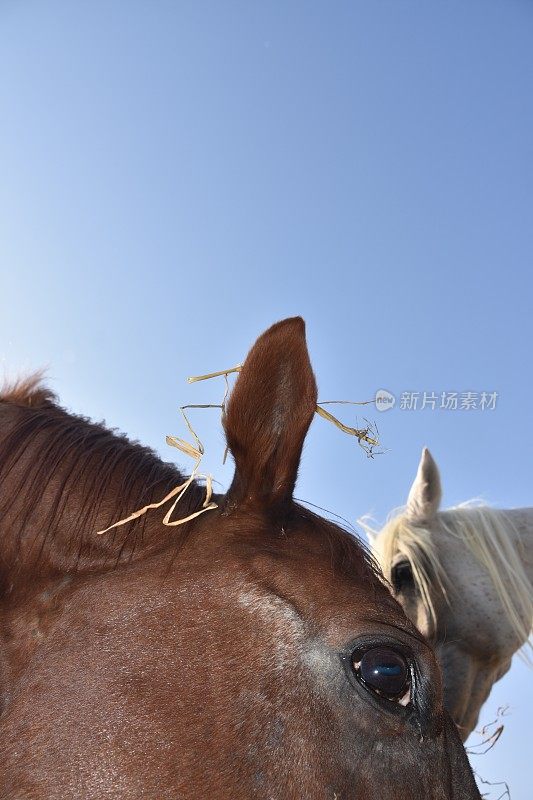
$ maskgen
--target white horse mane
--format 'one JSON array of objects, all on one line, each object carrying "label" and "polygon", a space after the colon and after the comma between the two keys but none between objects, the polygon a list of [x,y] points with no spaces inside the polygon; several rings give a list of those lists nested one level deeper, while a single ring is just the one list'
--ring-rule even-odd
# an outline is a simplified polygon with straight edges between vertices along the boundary
[{"label": "white horse mane", "polygon": [[[509,622],[520,641],[532,648],[530,636],[533,617],[533,600],[529,583],[520,556],[521,540],[517,533],[515,547],[509,534],[515,527],[505,511],[493,508],[476,500],[471,500],[437,513],[440,524],[449,536],[461,540],[477,560],[488,572]],[[397,554],[405,555],[411,565],[413,577],[422,602],[433,626],[437,623],[432,597],[435,581],[446,598],[453,592],[453,576],[446,574],[440,561],[434,537],[428,534],[428,529],[421,525],[413,523],[405,513],[405,508],[394,510],[381,532],[369,524],[368,518],[359,521],[372,542],[379,533],[379,559],[387,581],[391,582],[391,569]]]}]

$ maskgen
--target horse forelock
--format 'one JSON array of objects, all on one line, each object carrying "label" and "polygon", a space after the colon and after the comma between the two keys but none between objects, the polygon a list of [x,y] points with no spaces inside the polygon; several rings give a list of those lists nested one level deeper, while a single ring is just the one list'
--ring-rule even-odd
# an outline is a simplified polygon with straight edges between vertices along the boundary
[{"label": "horse forelock", "polygon": [[414,581],[421,601],[432,626],[437,623],[432,596],[439,588],[446,600],[454,592],[453,575],[449,575],[443,567],[440,553],[443,543],[438,541],[439,533],[443,531],[450,537],[450,541],[459,540],[466,546],[478,563],[487,571],[510,625],[521,641],[526,642],[531,649],[531,622],[533,618],[533,601],[528,580],[516,544],[521,542],[510,516],[503,511],[473,499],[436,513],[436,518],[441,530],[432,536],[428,526],[416,524],[407,517],[404,509],[395,510],[381,531],[374,531],[368,523],[363,522],[363,527],[372,535],[379,535],[379,561],[386,571],[384,576],[391,583],[391,568],[399,555],[404,555],[410,562]]},{"label": "horse forelock", "polygon": [[337,523],[316,514],[309,509],[298,505],[298,513],[302,522],[307,528],[313,530],[317,541],[322,544],[327,553],[328,560],[335,573],[348,575],[356,578],[363,583],[368,584],[376,581],[383,582],[383,575],[378,563],[370,550],[363,541],[348,530]]},{"label": "horse forelock", "polygon": [[394,511],[381,531],[374,530],[365,520],[359,520],[363,527],[373,538],[379,536],[379,545],[377,558],[383,570],[386,581],[392,586],[392,568],[399,555],[403,555],[410,563],[414,581],[424,610],[427,616],[430,628],[434,630],[437,622],[435,609],[432,597],[435,590],[435,582],[442,593],[447,596],[447,583],[438,552],[426,527],[412,525],[403,508]]},{"label": "horse forelock", "polygon": [[[37,374],[4,388],[0,395],[0,407],[3,419],[0,434],[0,520],[9,515],[9,534],[20,542],[27,524],[31,519],[33,528],[38,527],[42,553],[46,541],[52,540],[64,521],[68,520],[71,541],[66,542],[66,553],[70,550],[79,557],[84,538],[89,550],[98,548],[96,533],[103,523],[110,524],[147,503],[160,499],[184,478],[174,465],[163,461],[149,448],[129,440],[126,436],[81,416],[71,414],[58,405],[54,394],[42,384],[42,374]],[[147,524],[146,515],[107,535],[119,553],[127,545],[131,556],[137,540],[141,541]],[[202,507],[204,488],[194,482],[180,502],[179,514],[184,516]]]}]

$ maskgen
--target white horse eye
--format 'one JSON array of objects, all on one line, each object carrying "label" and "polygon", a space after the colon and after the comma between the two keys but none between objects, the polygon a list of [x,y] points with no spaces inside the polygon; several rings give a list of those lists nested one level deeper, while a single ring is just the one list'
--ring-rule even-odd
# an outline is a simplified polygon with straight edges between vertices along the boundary
[{"label": "white horse eye", "polygon": [[400,562],[393,567],[391,575],[393,587],[396,593],[404,589],[411,587],[414,583],[412,569],[410,562],[406,560]]}]

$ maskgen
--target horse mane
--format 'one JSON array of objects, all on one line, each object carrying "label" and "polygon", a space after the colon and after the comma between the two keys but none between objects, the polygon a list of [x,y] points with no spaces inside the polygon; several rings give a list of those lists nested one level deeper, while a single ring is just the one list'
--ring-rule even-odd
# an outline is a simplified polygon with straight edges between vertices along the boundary
[{"label": "horse mane", "polygon": [[[59,405],[54,394],[42,383],[42,374],[37,373],[3,388],[0,392],[0,414],[10,413],[11,418],[0,426],[0,486],[6,482],[6,490],[0,493],[0,520],[10,513],[10,532],[19,537],[29,520],[37,521],[43,544],[55,532],[66,517],[73,530],[73,538],[79,537],[74,547],[79,547],[84,533],[88,545],[102,523],[111,524],[146,504],[160,499],[185,479],[174,464],[163,462],[153,450],[129,439],[125,435],[79,415],[73,415]],[[105,534],[123,549],[129,539],[142,539],[148,514],[121,527],[120,533]],[[205,491],[195,480],[180,502],[179,514],[184,517],[201,507]]]},{"label": "horse mane", "polygon": [[35,407],[43,406],[47,403],[52,403],[57,402],[57,398],[54,392],[44,384],[44,370],[39,370],[25,377],[17,379],[10,383],[6,382],[0,390],[0,402],[5,402],[20,406]]},{"label": "horse mane", "polygon": [[[436,513],[442,527],[449,536],[461,541],[488,573],[510,624],[519,638],[531,648],[531,621],[533,617],[533,603],[529,582],[519,555],[520,539],[512,520],[505,512],[475,500],[470,500]],[[359,520],[372,539],[379,534],[381,560],[386,579],[391,583],[391,571],[394,557],[401,552],[410,562],[414,581],[426,612],[433,626],[437,623],[432,597],[432,589],[436,583],[446,599],[453,591],[453,576],[447,575],[443,568],[435,543],[435,539],[423,525],[414,524],[405,513],[405,507],[394,511],[381,531],[374,530],[365,520]],[[510,529],[517,533],[518,548],[514,548],[509,535]]]}]

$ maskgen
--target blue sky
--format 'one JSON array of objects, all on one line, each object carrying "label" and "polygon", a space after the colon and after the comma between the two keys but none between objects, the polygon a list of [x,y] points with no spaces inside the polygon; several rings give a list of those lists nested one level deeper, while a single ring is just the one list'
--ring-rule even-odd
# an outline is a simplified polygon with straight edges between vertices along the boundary
[{"label": "blue sky", "polygon": [[[286,315],[301,314],[307,320],[309,345],[322,399],[369,400],[380,387],[392,392],[497,391],[496,411],[394,410],[364,413],[377,421],[386,453],[370,461],[349,438],[316,418],[306,447],[297,494],[353,521],[369,511],[382,521],[390,509],[404,502],[423,445],[429,445],[442,469],[446,505],[478,495],[502,507],[532,505],[531,320],[533,197],[533,5],[525,0],[488,0],[258,3],[220,2],[6,2],[0,8],[0,358],[8,375],[48,364],[51,383],[68,407],[118,427],[172,458],[163,441],[166,433],[184,434],[176,409],[186,402],[220,402],[222,384],[186,385],[185,376],[228,367],[241,360],[258,333]],[[509,781],[513,800],[527,800],[532,673],[517,662],[486,703],[485,722],[502,703],[512,707],[503,738],[492,752],[473,761],[484,777]],[[217,411],[201,411],[193,416],[207,450],[204,464],[226,487],[232,468],[220,466],[223,446]],[[347,409],[342,418],[354,425],[355,411]]]}]

